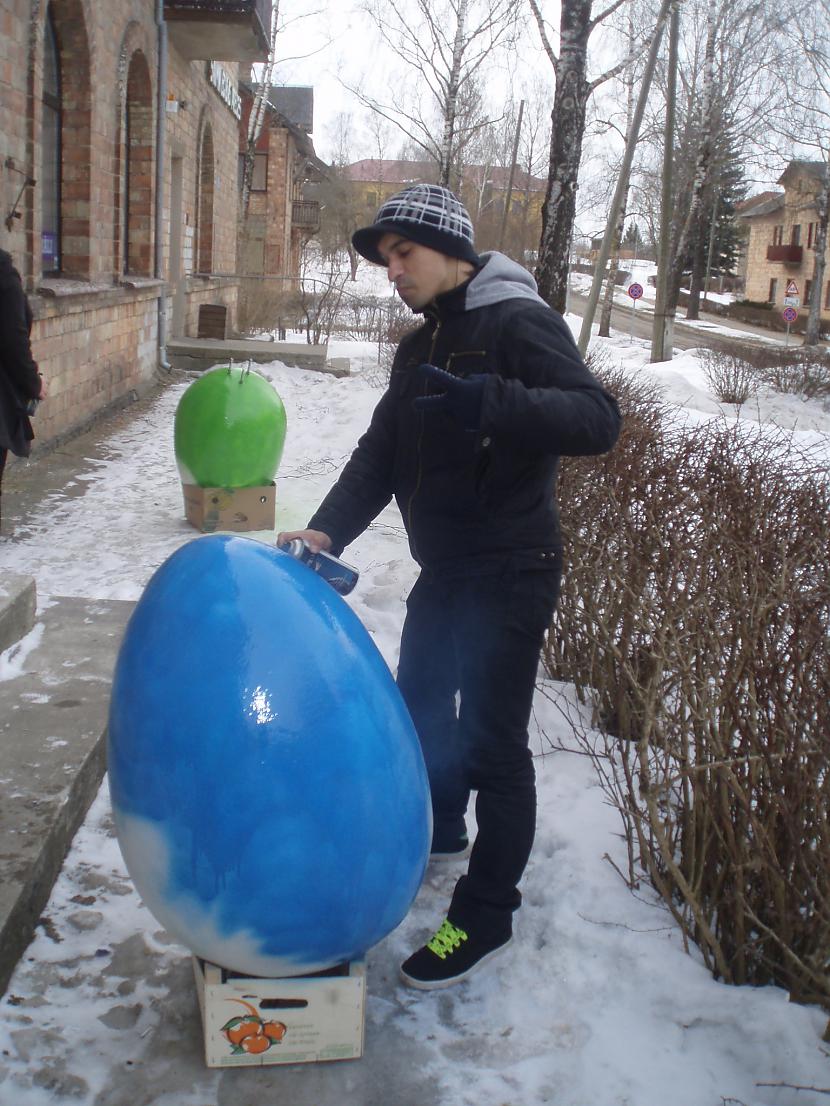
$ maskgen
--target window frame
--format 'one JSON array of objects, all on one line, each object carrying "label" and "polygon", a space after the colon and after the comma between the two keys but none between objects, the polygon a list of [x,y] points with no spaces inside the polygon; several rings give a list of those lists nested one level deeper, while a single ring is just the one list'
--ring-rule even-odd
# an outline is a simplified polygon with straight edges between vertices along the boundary
[{"label": "window frame", "polygon": [[[63,92],[61,70],[61,53],[54,22],[51,3],[47,9],[44,25],[44,77],[42,94],[41,157],[40,205],[41,235],[40,263],[42,276],[55,276],[62,271],[63,200],[62,191],[63,138],[64,113],[63,108]],[[47,268],[43,247],[45,235],[54,233],[53,264]],[[47,111],[54,124],[54,138],[48,145],[44,140]],[[44,229],[47,221],[45,214],[47,201],[54,210],[54,230]],[[50,70],[57,87],[56,93],[47,89],[47,74]],[[46,159],[47,148],[52,156],[51,165],[53,172],[48,175]],[[54,65],[47,64],[50,57]]]}]

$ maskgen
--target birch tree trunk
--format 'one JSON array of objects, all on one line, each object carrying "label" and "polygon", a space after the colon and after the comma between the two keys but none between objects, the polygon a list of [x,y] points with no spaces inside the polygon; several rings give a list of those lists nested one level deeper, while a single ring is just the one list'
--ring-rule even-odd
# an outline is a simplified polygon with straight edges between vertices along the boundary
[{"label": "birch tree trunk", "polygon": [[450,176],[453,166],[454,142],[459,90],[461,78],[461,69],[465,40],[468,0],[459,0],[456,29],[446,95],[443,135],[441,145],[439,162],[440,170],[439,183],[445,187],[450,188]]},{"label": "birch tree trunk", "polygon": [[703,84],[701,93],[699,142],[689,206],[673,242],[673,253],[667,292],[667,312],[674,313],[677,307],[685,262],[690,250],[695,254],[701,230],[703,194],[709,180],[712,162],[714,116],[713,101],[715,40],[718,0],[709,0],[707,10],[707,35],[705,51]]},{"label": "birch tree trunk", "polygon": [[619,253],[622,240],[629,190],[627,186],[622,201],[615,231],[611,258],[605,285],[603,301],[598,332],[599,336],[609,337],[614,294],[619,270]]},{"label": "birch tree trunk", "polygon": [[265,119],[268,97],[273,81],[273,74],[276,61],[276,39],[278,27],[280,0],[273,0],[270,26],[268,55],[264,68],[262,78],[255,91],[253,103],[249,117],[243,161],[242,183],[240,193],[240,222],[243,227],[248,215],[255,159],[256,146],[261,134]]},{"label": "birch tree trunk", "polygon": [[[609,337],[614,294],[619,268],[619,255],[623,236],[630,186],[627,181],[617,221],[611,258],[605,289],[598,332],[599,336]],[[634,75],[633,67],[628,72],[625,79],[626,93],[626,113],[625,136],[627,142],[631,131],[634,107]],[[633,34],[629,28],[629,44],[633,45]]]},{"label": "birch tree trunk", "polygon": [[542,228],[536,272],[540,295],[557,311],[564,313],[566,305],[570,250],[576,205],[576,193],[586,116],[586,107],[591,88],[587,75],[587,47],[591,28],[591,0],[561,0],[560,51],[555,67],[555,88],[547,190],[542,209]]}]

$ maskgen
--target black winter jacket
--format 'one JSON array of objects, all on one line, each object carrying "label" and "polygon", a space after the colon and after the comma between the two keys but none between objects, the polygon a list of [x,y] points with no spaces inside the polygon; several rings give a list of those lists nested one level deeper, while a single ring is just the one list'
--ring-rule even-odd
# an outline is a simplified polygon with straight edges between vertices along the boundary
[{"label": "black winter jacket", "polygon": [[40,395],[41,384],[37,366],[32,357],[29,339],[32,317],[19,275],[13,264],[11,255],[0,249],[0,448],[7,449],[21,456],[28,456],[34,435],[25,409],[28,401]]},{"label": "black winter jacket", "polygon": [[[439,297],[424,309],[425,324],[402,340],[395,357],[389,385],[345,468],[308,525],[329,535],[336,555],[365,529],[395,495],[416,562],[440,575],[499,572],[507,565],[549,567],[561,548],[554,484],[559,456],[598,454],[609,450],[617,440],[621,419],[616,402],[585,367],[565,321],[538,297],[532,275],[502,254],[483,254],[484,265],[468,282]],[[415,369],[426,361],[459,376],[487,374],[479,432],[464,432],[448,413],[412,409],[414,397],[442,390],[425,382]]]}]

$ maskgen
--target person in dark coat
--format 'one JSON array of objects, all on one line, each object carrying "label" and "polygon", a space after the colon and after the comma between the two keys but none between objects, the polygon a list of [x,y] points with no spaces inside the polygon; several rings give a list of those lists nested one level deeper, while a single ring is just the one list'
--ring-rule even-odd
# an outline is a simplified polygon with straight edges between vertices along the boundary
[{"label": "person in dark coat", "polygon": [[8,453],[23,457],[29,456],[34,435],[29,415],[33,413],[35,402],[45,397],[45,386],[32,355],[30,340],[32,317],[30,306],[24,293],[20,277],[9,254],[0,249],[0,496],[2,492],[2,479]]},{"label": "person in dark coat", "polygon": [[[433,858],[469,858],[468,870],[455,885],[447,916],[431,939],[400,966],[404,983],[423,990],[445,987],[466,978],[511,943],[513,915],[522,901],[518,886],[530,855],[535,832],[536,792],[528,729],[540,653],[558,595],[563,554],[554,488],[559,455],[595,455],[613,448],[622,422],[617,404],[585,366],[565,321],[538,296],[532,275],[501,253],[475,253],[471,218],[459,200],[446,188],[421,184],[408,187],[382,204],[372,225],[354,233],[353,244],[364,257],[385,267],[403,301],[425,321],[402,340],[394,358],[389,384],[350,460],[305,529],[279,534],[278,543],[300,536],[313,548],[339,555],[395,496],[420,573],[408,599],[396,680],[419,735],[429,776],[433,810]],[[464,813],[474,790],[477,833],[470,852]]]}]

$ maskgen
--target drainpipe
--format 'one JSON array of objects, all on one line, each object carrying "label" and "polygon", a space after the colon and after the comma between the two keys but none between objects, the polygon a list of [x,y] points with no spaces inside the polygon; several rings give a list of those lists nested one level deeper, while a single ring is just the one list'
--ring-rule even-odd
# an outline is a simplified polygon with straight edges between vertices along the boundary
[{"label": "drainpipe", "polygon": [[[156,279],[163,279],[163,254],[162,245],[164,172],[166,156],[166,118],[168,51],[167,30],[164,18],[164,0],[156,0],[156,16],[158,59],[155,192],[154,275]],[[166,288],[159,291],[157,327],[158,343],[158,366],[168,372],[172,369],[166,355],[167,325]]]}]

